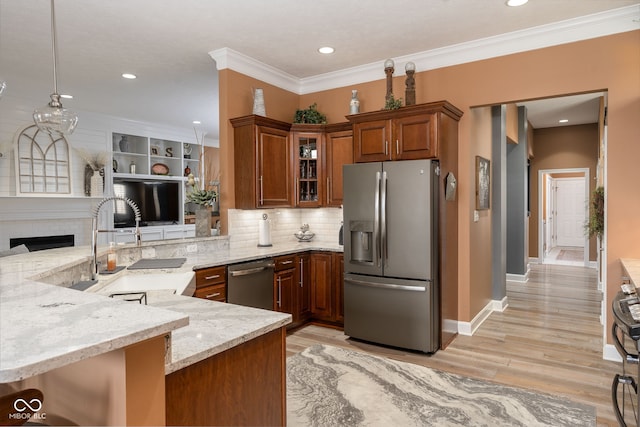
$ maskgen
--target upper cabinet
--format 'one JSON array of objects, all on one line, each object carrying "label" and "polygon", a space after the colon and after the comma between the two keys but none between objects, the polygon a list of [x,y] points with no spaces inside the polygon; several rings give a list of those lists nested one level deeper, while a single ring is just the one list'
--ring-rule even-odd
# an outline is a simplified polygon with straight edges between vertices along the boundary
[{"label": "upper cabinet", "polygon": [[351,124],[346,122],[332,125],[298,124],[290,124],[255,115],[230,119],[234,129],[234,167],[236,208],[243,209],[281,207],[313,207],[334,206],[339,207],[342,203],[342,166],[353,162],[353,150]]},{"label": "upper cabinet", "polygon": [[249,115],[230,120],[234,128],[234,158],[235,196],[236,208],[241,209],[287,207],[294,207],[292,161],[292,147],[290,133],[291,124],[256,115]]},{"label": "upper cabinet", "polygon": [[301,207],[318,207],[322,205],[322,197],[324,186],[324,175],[322,165],[323,156],[324,136],[323,125],[303,124],[305,125],[294,124],[291,129],[293,140],[294,151],[293,156],[295,160],[294,165],[295,182],[294,185],[296,206]]},{"label": "upper cabinet", "polygon": [[343,165],[354,163],[353,158],[353,135],[351,123],[339,123],[341,124],[326,125],[325,132],[325,146],[323,162],[323,167],[325,174],[324,206],[339,207],[343,204]]},{"label": "upper cabinet", "polygon": [[404,160],[430,158],[439,158],[440,145],[446,140],[439,130],[440,117],[445,114],[457,120],[462,116],[462,112],[446,101],[422,104],[405,107],[395,110],[385,110],[353,115],[347,117],[353,125],[354,162],[370,162],[394,160]]}]

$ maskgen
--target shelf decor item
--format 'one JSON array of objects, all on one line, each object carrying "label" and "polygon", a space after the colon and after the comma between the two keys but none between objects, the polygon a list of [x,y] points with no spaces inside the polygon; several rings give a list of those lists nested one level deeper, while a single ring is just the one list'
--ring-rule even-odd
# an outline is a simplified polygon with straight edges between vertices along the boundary
[{"label": "shelf decor item", "polygon": [[385,103],[387,104],[393,96],[392,80],[392,76],[394,72],[394,61],[391,59],[387,59],[384,64],[384,69],[386,77],[386,90]]},{"label": "shelf decor item", "polygon": [[254,90],[253,114],[267,117],[266,116],[266,112],[264,98],[263,89],[258,88]]},{"label": "shelf decor item", "polygon": [[406,79],[405,83],[406,87],[405,92],[405,105],[409,106],[410,105],[415,105],[416,101],[415,86],[415,80],[414,76],[415,72],[415,64],[412,62],[407,62],[405,66],[406,75]]},{"label": "shelf decor item", "polygon": [[129,152],[130,150],[128,139],[127,135],[122,135],[118,145],[121,152]]},{"label": "shelf decor item", "polygon": [[170,169],[166,164],[160,163],[156,163],[152,165],[151,170],[152,174],[157,175],[168,175],[170,171]]},{"label": "shelf decor item", "polygon": [[318,124],[326,124],[327,122],[326,115],[325,115],[317,110],[317,104],[315,103],[303,110],[301,109],[296,110],[293,122],[295,123]]},{"label": "shelf decor item", "polygon": [[350,102],[350,114],[358,114],[359,112],[360,102],[358,98],[358,91],[354,89],[353,91],[352,89],[352,96]]}]

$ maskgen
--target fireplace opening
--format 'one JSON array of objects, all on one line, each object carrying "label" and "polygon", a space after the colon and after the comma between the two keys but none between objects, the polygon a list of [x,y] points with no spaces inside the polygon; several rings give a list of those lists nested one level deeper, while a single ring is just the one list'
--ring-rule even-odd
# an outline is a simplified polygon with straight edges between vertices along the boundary
[{"label": "fireplace opening", "polygon": [[74,235],[58,235],[56,236],[42,236],[36,237],[14,238],[10,238],[10,248],[12,248],[24,244],[30,252],[48,249],[67,247],[74,247]]}]

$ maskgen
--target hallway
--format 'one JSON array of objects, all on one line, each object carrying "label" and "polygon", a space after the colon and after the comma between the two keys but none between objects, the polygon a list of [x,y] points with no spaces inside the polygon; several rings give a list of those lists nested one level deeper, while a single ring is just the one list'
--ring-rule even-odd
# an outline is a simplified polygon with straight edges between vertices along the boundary
[{"label": "hallway", "polygon": [[619,363],[602,360],[602,326],[599,321],[601,294],[597,291],[596,270],[582,267],[532,264],[528,283],[507,282],[508,305],[504,312],[495,312],[480,326],[473,336],[458,336],[448,348],[431,356],[424,354],[377,346],[349,339],[341,331],[312,325],[291,333],[287,338],[288,356],[316,343],[347,347],[463,375],[564,396],[573,400],[594,405],[597,410],[597,426],[617,426],[610,398],[610,388],[613,377],[619,370]]}]

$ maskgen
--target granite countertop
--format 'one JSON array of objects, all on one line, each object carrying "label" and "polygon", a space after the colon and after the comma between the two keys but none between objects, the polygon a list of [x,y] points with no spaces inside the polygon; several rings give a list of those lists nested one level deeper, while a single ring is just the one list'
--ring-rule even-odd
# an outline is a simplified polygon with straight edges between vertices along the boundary
[{"label": "granite countertop", "polygon": [[621,262],[625,271],[626,271],[632,282],[636,287],[640,287],[640,259],[630,259],[621,259]]},{"label": "granite countertop", "polygon": [[233,249],[205,254],[195,254],[187,259],[188,265],[195,270],[212,267],[237,263],[250,261],[268,257],[273,257],[295,253],[310,251],[320,251],[343,252],[343,246],[331,243],[316,242],[308,242],[306,243],[297,243],[275,244],[271,247],[256,247]]},{"label": "granite countertop", "polygon": [[[123,274],[145,274],[146,270],[126,270],[110,277],[100,276],[100,283],[92,292],[82,292],[39,282],[53,272],[59,272],[89,262],[89,247],[74,247],[49,250],[0,258],[0,335],[3,341],[0,351],[0,383],[15,381],[37,375],[62,366],[133,344],[152,337],[172,332],[172,357],[165,373],[170,373],[285,325],[291,322],[292,315],[164,293],[152,293],[148,306],[119,301],[94,293],[106,288],[109,282]],[[205,253],[189,253],[184,265],[177,269],[153,270],[154,273],[181,272],[313,250],[343,252],[340,245],[309,242],[295,243],[277,244],[267,248],[226,249]],[[153,248],[153,244],[143,244],[142,256],[145,248]]]},{"label": "granite countertop", "polygon": [[189,317],[183,313],[138,305],[116,300],[103,296],[25,280],[16,286],[11,282],[0,280],[0,333],[2,344],[0,351],[0,383],[13,382],[41,374],[56,368],[134,344],[141,341],[166,334],[189,323]]},{"label": "granite countertop", "polygon": [[150,306],[184,314],[189,316],[189,325],[173,331],[171,339],[171,360],[165,367],[165,374],[169,374],[231,348],[284,326],[291,322],[291,315],[289,314],[183,296],[173,295],[165,293],[158,293],[148,295],[148,302]]}]

